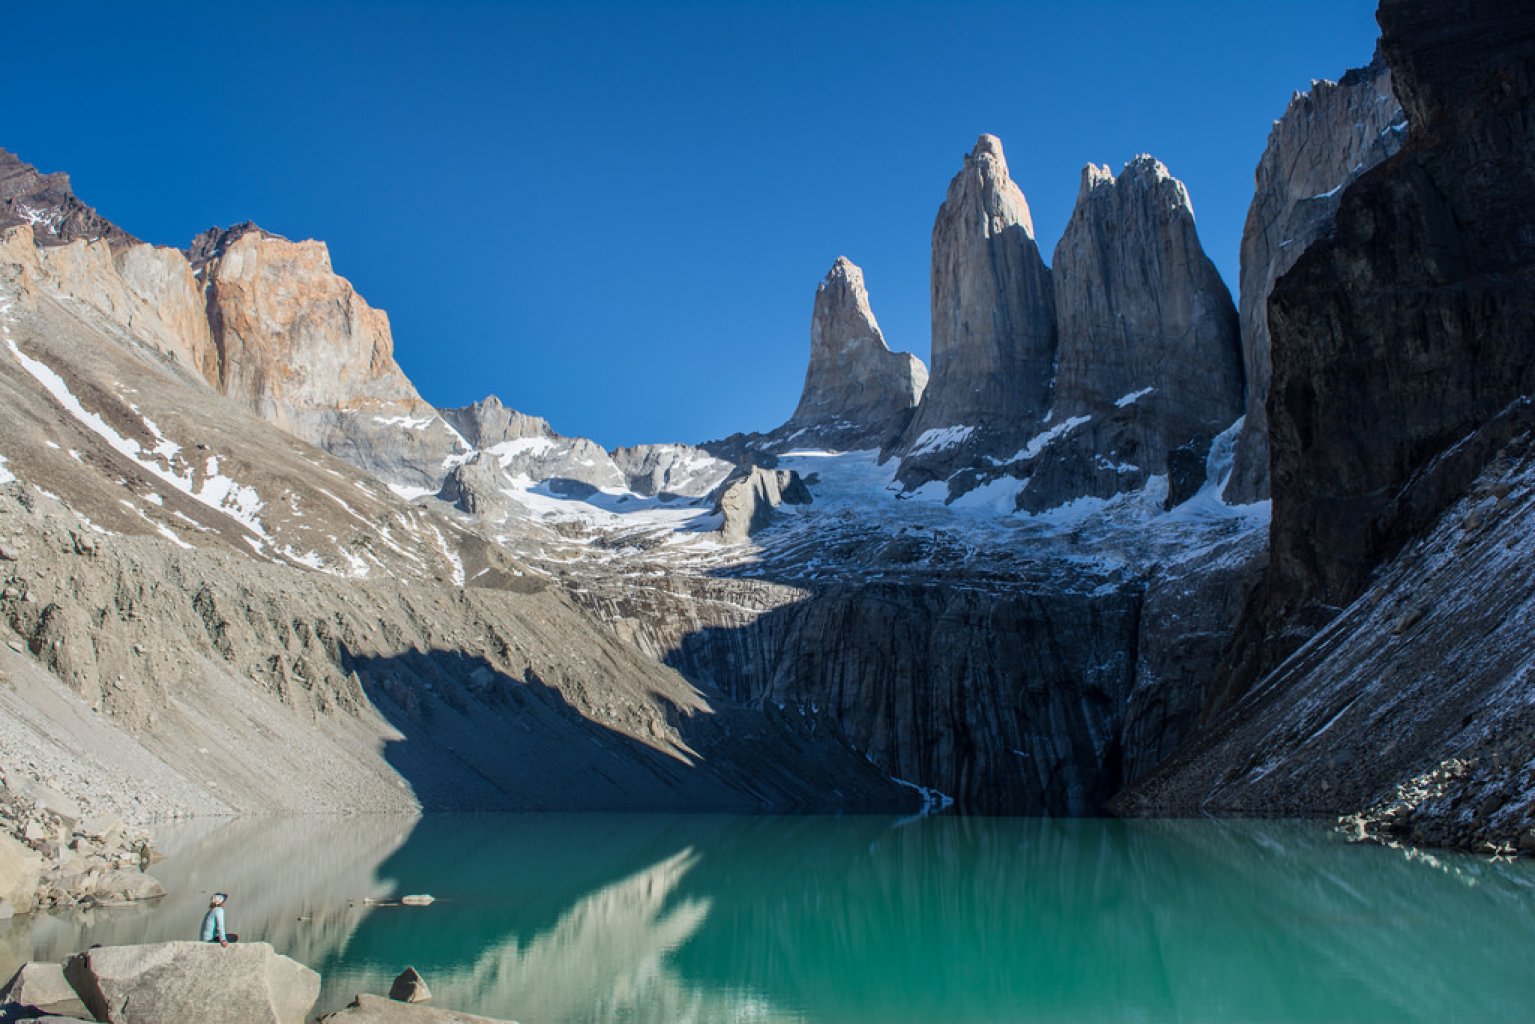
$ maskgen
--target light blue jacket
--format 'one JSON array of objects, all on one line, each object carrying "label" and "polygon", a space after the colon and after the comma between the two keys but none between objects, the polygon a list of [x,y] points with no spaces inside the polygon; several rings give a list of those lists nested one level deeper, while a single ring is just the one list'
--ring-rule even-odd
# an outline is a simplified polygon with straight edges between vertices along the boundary
[{"label": "light blue jacket", "polygon": [[203,919],[201,929],[201,941],[210,941],[216,938],[222,939],[226,937],[224,913],[223,905],[209,908]]}]

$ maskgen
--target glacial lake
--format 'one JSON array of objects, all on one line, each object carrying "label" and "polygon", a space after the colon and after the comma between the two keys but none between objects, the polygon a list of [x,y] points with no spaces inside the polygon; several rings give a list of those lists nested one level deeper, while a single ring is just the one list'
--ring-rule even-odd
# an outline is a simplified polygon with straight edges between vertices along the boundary
[{"label": "glacial lake", "polygon": [[[1151,1022],[1422,1022],[1527,1020],[1535,999],[1535,864],[1348,844],[1325,825],[1300,822],[1124,821],[1015,819],[582,814],[198,820],[161,833],[167,859],[153,868],[171,892],[157,904],[0,923],[0,967],[7,975],[23,958],[58,959],[93,942],[114,944],[194,937],[209,891],[230,891],[229,926],[247,939],[264,939],[323,973],[322,1010],[339,1008],[357,991],[383,992],[406,964],[420,969],[440,1006],[533,1024],[727,1022]],[[430,907],[382,906],[372,902],[413,892],[437,897]]]}]

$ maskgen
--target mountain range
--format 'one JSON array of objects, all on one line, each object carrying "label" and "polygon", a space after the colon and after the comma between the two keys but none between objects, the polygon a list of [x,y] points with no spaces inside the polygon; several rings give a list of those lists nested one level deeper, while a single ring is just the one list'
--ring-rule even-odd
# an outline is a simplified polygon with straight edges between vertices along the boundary
[{"label": "mountain range", "polygon": [[932,367],[886,346],[860,267],[839,257],[813,292],[805,386],[791,419],[770,432],[609,450],[490,397],[461,409],[432,408],[395,361],[389,321],[336,272],[323,242],[288,240],[249,223],[205,231],[181,250],[143,243],[76,198],[67,177],[0,155],[0,708],[1,782],[12,792],[62,792],[131,818],[235,811],[590,808],[704,808],[1346,816],[1361,833],[1464,846],[1535,847],[1535,745],[1527,661],[1535,346],[1535,23],[1513,2],[1382,0],[1380,48],[1368,64],[1291,99],[1257,167],[1234,298],[1205,254],[1188,189],[1154,156],[1083,168],[1076,206],[1047,266],[1000,138],[981,134],[941,196],[932,236]]}]

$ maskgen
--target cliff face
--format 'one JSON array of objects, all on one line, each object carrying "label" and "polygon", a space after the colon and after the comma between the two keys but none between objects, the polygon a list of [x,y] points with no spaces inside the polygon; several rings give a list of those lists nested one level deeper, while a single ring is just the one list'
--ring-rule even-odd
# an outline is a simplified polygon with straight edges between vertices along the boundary
[{"label": "cliff face", "polygon": [[1317,81],[1308,93],[1297,93],[1273,128],[1255,173],[1255,192],[1245,222],[1240,253],[1240,311],[1246,394],[1245,418],[1227,497],[1240,503],[1269,496],[1268,400],[1271,373],[1268,301],[1276,281],[1289,270],[1311,244],[1329,232],[1344,189],[1366,171],[1399,150],[1406,135],[1407,121],[1392,91],[1391,71],[1379,52],[1370,65],[1349,71],[1337,82]]},{"label": "cliff face", "polygon": [[1389,2],[1381,6],[1382,46],[1411,128],[1404,150],[1342,192],[1332,237],[1316,243],[1276,285],[1268,308],[1273,335],[1271,442],[1275,497],[1271,583],[1276,615],[1303,618],[1326,615],[1355,596],[1371,569],[1421,530],[1466,487],[1490,456],[1496,439],[1522,429],[1518,401],[1535,391],[1535,236],[1526,227],[1535,216],[1535,25],[1517,5],[1467,1],[1445,7]]},{"label": "cliff face", "polygon": [[[1273,488],[1271,567],[1242,634],[1248,658],[1233,675],[1202,738],[1122,802],[1125,809],[1155,814],[1182,809],[1355,814],[1358,827],[1427,842],[1535,844],[1535,793],[1526,767],[1535,755],[1528,705],[1530,530],[1535,335],[1535,24],[1523,4],[1470,0],[1441,4],[1387,0],[1379,11],[1383,51],[1411,128],[1402,150],[1342,190],[1331,236],[1316,241],[1275,286],[1269,305],[1273,360],[1270,412]],[[1249,687],[1259,668],[1274,670]]]},{"label": "cliff face", "polygon": [[212,230],[195,240],[189,252],[197,274],[207,285],[208,318],[219,354],[219,389],[244,407],[296,435],[399,485],[435,489],[443,477],[445,457],[466,449],[461,440],[420,397],[393,359],[393,342],[386,314],[370,307],[346,280],[332,272],[327,246],[317,241],[290,242],[246,223],[226,231]]},{"label": "cliff face", "polygon": [[1056,341],[1050,273],[1040,256],[1026,199],[1011,178],[999,138],[983,134],[951,183],[934,223],[932,249],[932,372],[922,399],[895,452],[901,456],[900,479],[908,488],[948,476],[958,467],[975,462],[980,456],[1003,454],[1034,431],[1049,407]]},{"label": "cliff face", "polygon": [[1020,496],[1020,506],[1036,512],[1082,496],[1107,497],[1144,486],[1150,476],[1168,473],[1169,453],[1187,446],[1201,461],[1215,438],[1241,414],[1242,384],[1236,313],[1227,290],[1200,244],[1188,191],[1158,160],[1143,155],[1129,162],[1117,180],[1107,167],[1086,167],[1075,209],[1055,252],[1052,269],[1059,344],[1050,426],[1076,424],[1027,463],[1028,485]]},{"label": "cliff face", "polygon": [[843,449],[881,448],[895,440],[908,423],[927,383],[927,370],[913,354],[891,352],[873,315],[861,268],[840,256],[817,289],[811,324],[811,354],[801,398],[791,419],[774,434],[786,434],[785,443]]}]

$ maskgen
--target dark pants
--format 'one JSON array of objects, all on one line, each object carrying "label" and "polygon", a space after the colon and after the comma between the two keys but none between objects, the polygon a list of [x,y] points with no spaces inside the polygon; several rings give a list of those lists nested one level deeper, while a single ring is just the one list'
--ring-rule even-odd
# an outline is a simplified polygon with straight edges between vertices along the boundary
[{"label": "dark pants", "polygon": [[[225,939],[228,942],[233,943],[238,941],[238,935],[232,933],[226,934]],[[206,940],[211,943],[216,943],[220,941],[218,937],[214,937]]]}]

